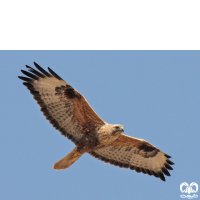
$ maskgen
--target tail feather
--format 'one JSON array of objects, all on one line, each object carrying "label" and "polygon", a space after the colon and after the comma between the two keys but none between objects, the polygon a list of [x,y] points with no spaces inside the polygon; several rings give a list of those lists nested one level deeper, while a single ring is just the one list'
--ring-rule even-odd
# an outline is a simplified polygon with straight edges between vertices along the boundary
[{"label": "tail feather", "polygon": [[77,160],[83,155],[83,153],[79,153],[77,150],[77,147],[70,152],[70,153],[60,160],[54,164],[53,168],[57,170],[62,170],[68,168]]}]

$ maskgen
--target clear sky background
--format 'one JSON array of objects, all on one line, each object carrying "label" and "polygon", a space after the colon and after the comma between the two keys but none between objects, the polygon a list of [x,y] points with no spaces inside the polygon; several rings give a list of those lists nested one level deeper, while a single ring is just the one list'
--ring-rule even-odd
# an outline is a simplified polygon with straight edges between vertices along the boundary
[{"label": "clear sky background", "polygon": [[[1,68],[0,79],[1,86],[0,111],[1,122],[0,149],[1,168],[0,173],[0,199],[40,200],[47,199],[51,200],[60,199],[76,200],[81,199],[94,200],[127,199],[161,199],[165,200],[180,199],[181,193],[179,187],[182,182],[197,182],[200,186],[200,161],[199,157],[200,135],[200,51],[0,51],[0,64]],[[171,172],[171,177],[166,177],[166,182],[151,176],[126,169],[122,169],[105,163],[85,154],[68,169],[59,171],[53,170],[53,164],[66,155],[73,149],[75,145],[51,126],[39,110],[39,106],[17,76],[22,75],[20,69],[25,69],[26,64],[34,67],[33,60],[45,69],[49,66],[66,81],[87,98],[89,103],[101,118],[109,123],[118,123],[125,126],[125,134],[135,137],[145,139],[172,157],[171,159],[175,164]]]}]

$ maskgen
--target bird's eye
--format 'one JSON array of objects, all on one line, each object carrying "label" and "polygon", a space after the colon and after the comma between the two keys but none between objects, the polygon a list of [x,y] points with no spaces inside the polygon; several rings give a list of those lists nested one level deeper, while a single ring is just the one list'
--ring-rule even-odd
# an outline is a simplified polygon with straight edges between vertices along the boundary
[{"label": "bird's eye", "polygon": [[118,130],[121,128],[118,126],[115,127],[117,131]]}]

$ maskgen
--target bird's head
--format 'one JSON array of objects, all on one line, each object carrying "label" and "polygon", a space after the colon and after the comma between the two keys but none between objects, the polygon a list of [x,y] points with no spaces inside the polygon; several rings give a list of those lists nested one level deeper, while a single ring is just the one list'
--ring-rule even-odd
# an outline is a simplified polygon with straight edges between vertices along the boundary
[{"label": "bird's head", "polygon": [[113,141],[117,139],[121,134],[124,130],[124,126],[123,126],[119,124],[110,124],[106,123],[104,126],[103,125],[99,131],[99,140],[103,143],[108,143]]},{"label": "bird's head", "polygon": [[124,126],[117,124],[115,124],[111,126],[111,129],[110,136],[109,136],[112,141],[113,141],[119,137],[122,133],[123,131],[124,133]]},{"label": "bird's head", "polygon": [[118,124],[114,124],[112,130],[112,132],[115,136],[115,134],[119,134],[123,132],[124,132],[124,126]]}]

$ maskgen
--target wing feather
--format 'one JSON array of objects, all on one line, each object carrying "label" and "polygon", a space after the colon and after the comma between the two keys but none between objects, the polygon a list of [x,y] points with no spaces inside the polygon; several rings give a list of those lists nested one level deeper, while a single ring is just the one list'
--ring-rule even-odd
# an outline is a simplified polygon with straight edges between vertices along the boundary
[{"label": "wing feather", "polygon": [[111,142],[109,146],[104,147],[91,152],[90,153],[92,156],[107,163],[108,162],[113,165],[125,168],[129,168],[139,173],[142,172],[145,174],[153,175],[160,178],[161,180],[165,181],[165,177],[164,177],[163,173],[168,176],[170,176],[169,170],[174,170],[170,165],[175,164],[167,158],[171,157],[169,156],[146,141],[141,139],[135,138],[121,134],[115,141]]},{"label": "wing feather", "polygon": [[35,67],[41,72],[48,77],[52,77],[48,72],[41,67],[35,62],[34,63]]},{"label": "wing feather", "polygon": [[56,74],[53,70],[48,67],[49,72],[56,78],[59,80],[63,80],[60,76]]},{"label": "wing feather", "polygon": [[95,134],[97,129],[106,123],[94,112],[94,111],[87,102],[85,98],[78,92],[66,82],[52,70],[48,67],[50,74],[46,71],[36,63],[34,61],[34,64],[39,71],[36,70],[26,65],[30,72],[22,70],[22,73],[29,77],[24,77],[20,76],[18,77],[26,82],[22,83],[29,89],[31,94],[33,94],[33,97],[37,102],[41,108],[41,110],[46,118],[55,128],[61,132],[61,134],[69,138],[76,144],[79,142],[86,132],[92,132]]},{"label": "wing feather", "polygon": [[29,71],[38,76],[42,78],[44,78],[46,76],[44,75],[43,74],[39,72],[27,65],[26,66],[29,70]]}]

